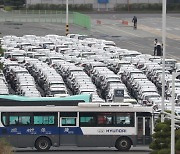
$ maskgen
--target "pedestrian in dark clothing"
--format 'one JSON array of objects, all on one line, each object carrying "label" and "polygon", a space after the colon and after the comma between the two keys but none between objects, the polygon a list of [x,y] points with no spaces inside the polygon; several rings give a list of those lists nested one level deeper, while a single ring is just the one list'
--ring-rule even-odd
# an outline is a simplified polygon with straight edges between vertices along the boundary
[{"label": "pedestrian in dark clothing", "polygon": [[158,41],[156,48],[157,52],[157,56],[162,56],[162,48],[160,43]]},{"label": "pedestrian in dark clothing", "polygon": [[134,29],[137,29],[137,17],[135,15],[132,20],[132,21],[134,24]]},{"label": "pedestrian in dark clothing", "polygon": [[154,44],[154,57],[156,54],[156,49],[158,41],[159,40],[155,39]]}]

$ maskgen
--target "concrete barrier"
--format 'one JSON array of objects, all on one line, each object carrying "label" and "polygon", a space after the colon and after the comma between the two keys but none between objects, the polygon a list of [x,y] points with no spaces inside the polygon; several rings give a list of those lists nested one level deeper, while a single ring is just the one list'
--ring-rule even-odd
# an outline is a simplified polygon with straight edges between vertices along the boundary
[{"label": "concrete barrier", "polygon": [[101,21],[99,20],[96,21],[97,25],[101,25]]},{"label": "concrete barrier", "polygon": [[127,25],[128,25],[128,21],[122,20],[122,24]]}]

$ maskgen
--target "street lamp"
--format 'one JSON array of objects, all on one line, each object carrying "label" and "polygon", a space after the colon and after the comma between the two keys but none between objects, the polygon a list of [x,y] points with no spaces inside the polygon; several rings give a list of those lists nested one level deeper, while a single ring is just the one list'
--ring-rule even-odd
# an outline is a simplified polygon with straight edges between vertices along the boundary
[{"label": "street lamp", "polygon": [[165,96],[164,98],[165,94],[165,64],[166,48],[166,0],[161,1],[163,2],[162,6],[163,4],[162,19],[162,34],[163,50],[163,65],[162,80],[162,95],[161,110],[162,114],[161,115],[161,122],[164,122],[164,104]]},{"label": "street lamp", "polygon": [[69,11],[68,0],[66,0],[66,35],[70,34],[69,33],[69,22],[68,24],[69,19],[67,18],[69,18],[68,14],[69,16]]}]

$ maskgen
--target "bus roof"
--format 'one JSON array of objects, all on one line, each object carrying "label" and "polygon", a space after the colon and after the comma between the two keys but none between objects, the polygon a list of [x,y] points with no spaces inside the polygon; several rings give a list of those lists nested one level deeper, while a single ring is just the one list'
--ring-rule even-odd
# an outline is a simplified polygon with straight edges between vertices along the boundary
[{"label": "bus roof", "polygon": [[[143,106],[141,107],[137,106],[139,107],[134,106],[130,107],[126,106],[120,106],[118,107],[114,105],[115,106],[101,106],[93,105],[88,107],[82,106],[52,106],[49,105],[45,106],[27,106],[29,107],[23,106],[2,106],[0,110],[0,112],[108,112],[130,112],[149,113],[153,113],[153,108],[151,107],[145,107]],[[87,104],[94,104],[92,103],[84,103]]]},{"label": "bus roof", "polygon": [[57,97],[29,97],[13,95],[0,95],[0,106],[39,106],[48,105],[65,106],[71,106],[69,105],[77,106],[79,102],[91,102],[91,95],[87,94],[83,94],[81,95],[76,95],[64,97],[63,98]]},{"label": "bus roof", "polygon": [[89,102],[90,96],[91,95],[84,94],[82,95],[74,95],[66,97],[60,98],[62,97],[28,97],[24,96],[12,95],[0,95],[0,100],[3,99],[18,101],[52,101],[67,100],[77,100],[82,99],[86,102]]}]

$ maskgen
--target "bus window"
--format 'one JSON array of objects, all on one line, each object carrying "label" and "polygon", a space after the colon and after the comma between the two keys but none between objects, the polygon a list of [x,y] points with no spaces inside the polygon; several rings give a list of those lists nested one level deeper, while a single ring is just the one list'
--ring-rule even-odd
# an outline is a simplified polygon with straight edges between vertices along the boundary
[{"label": "bus window", "polygon": [[9,125],[14,125],[18,124],[18,116],[10,116],[9,121]]},{"label": "bus window", "polygon": [[29,125],[30,123],[30,116],[19,116],[19,124],[25,125]]},{"label": "bus window", "polygon": [[30,116],[19,116],[13,115],[11,116],[10,114],[9,121],[9,125],[29,125],[30,123]]},{"label": "bus window", "polygon": [[96,125],[96,117],[94,113],[80,113],[80,127],[92,127]]},{"label": "bus window", "polygon": [[128,127],[133,127],[134,125],[134,114],[132,113],[117,113],[116,116],[116,122],[117,126]]},{"label": "bus window", "polygon": [[54,119],[56,118],[53,116],[34,116],[34,124],[37,125],[54,125],[55,123]]},{"label": "bus window", "polygon": [[113,118],[112,114],[108,113],[99,113],[97,116],[97,125],[99,126],[103,126],[112,125],[113,123]]},{"label": "bus window", "polygon": [[45,113],[37,112],[39,113],[34,113],[33,118],[33,124],[36,125],[57,125],[57,113],[53,113],[49,112]]},{"label": "bus window", "polygon": [[76,118],[70,117],[71,118],[67,117],[65,118],[61,118],[62,122],[62,126],[76,126]]}]

